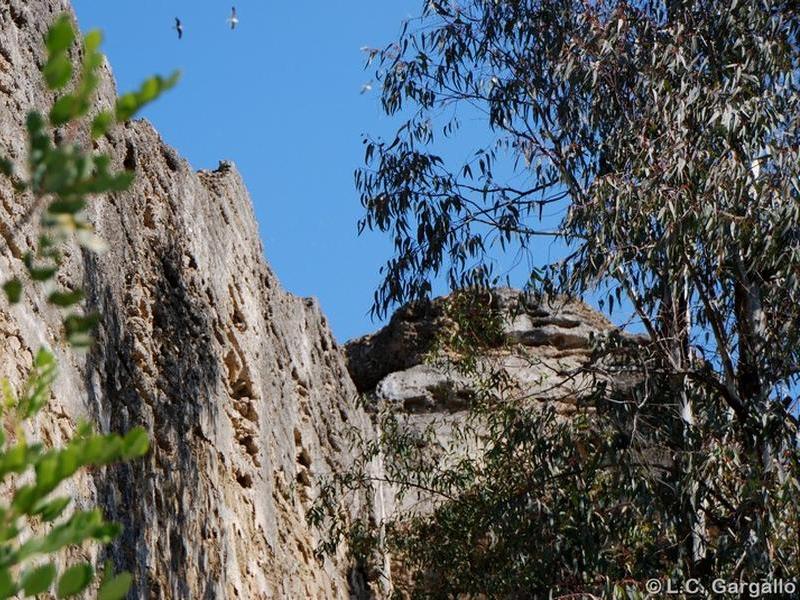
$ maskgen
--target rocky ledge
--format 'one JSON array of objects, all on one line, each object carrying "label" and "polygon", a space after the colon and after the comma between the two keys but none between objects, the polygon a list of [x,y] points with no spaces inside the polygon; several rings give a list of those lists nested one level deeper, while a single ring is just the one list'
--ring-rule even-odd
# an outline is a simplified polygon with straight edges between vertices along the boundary
[{"label": "rocky ledge", "polygon": [[[558,299],[546,300],[518,290],[503,288],[492,291],[484,309],[498,316],[499,330],[494,342],[483,350],[474,371],[500,373],[507,384],[507,392],[551,403],[561,415],[573,414],[580,401],[581,378],[555,387],[554,381],[563,382],[584,365],[591,350],[593,337],[613,331],[615,326],[581,301]],[[469,376],[457,367],[457,357],[442,342],[441,333],[453,329],[453,317],[449,310],[451,297],[411,304],[397,311],[386,326],[377,332],[349,342],[346,346],[348,370],[359,391],[370,396],[375,404],[389,403],[410,414],[435,413],[456,413],[467,409],[469,402],[477,393],[475,375]]]}]

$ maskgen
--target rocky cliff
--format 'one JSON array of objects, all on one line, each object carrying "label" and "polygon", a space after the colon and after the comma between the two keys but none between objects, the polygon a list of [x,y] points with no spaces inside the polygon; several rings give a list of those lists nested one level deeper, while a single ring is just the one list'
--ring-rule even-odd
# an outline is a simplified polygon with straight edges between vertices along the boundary
[{"label": "rocky cliff", "polygon": [[[118,566],[135,573],[135,598],[346,598],[357,589],[344,553],[320,563],[312,554],[318,541],[303,516],[318,477],[348,464],[349,451],[340,435],[346,424],[369,431],[368,417],[355,406],[356,392],[337,346],[315,301],[286,294],[265,262],[247,191],[233,165],[223,163],[218,170],[196,172],[143,120],[113,130],[98,146],[113,156],[115,167],[135,169],[137,180],[131,191],[96,199],[88,213],[111,250],[100,257],[75,252],[69,259],[69,279],[88,288],[90,306],[103,313],[96,347],[89,355],[77,356],[62,344],[58,317],[33,287],[16,308],[0,303],[0,374],[18,384],[40,344],[58,353],[62,370],[50,409],[38,425],[45,441],[62,443],[80,418],[92,420],[104,431],[123,431],[140,423],[151,431],[152,453],[134,465],[108,469],[80,480],[77,491],[83,499],[100,501],[109,516],[125,525],[124,535],[111,549]],[[67,7],[62,0],[1,0],[0,9],[0,151],[24,170],[25,145],[24,118],[30,108],[45,109],[53,100],[41,82],[42,46],[47,26]],[[16,227],[32,200],[0,182],[1,280],[22,272],[21,256],[33,244],[34,227]],[[113,79],[106,68],[99,104],[108,106],[115,98]],[[355,502],[352,513],[373,508]],[[62,130],[55,135],[81,135]]]}]

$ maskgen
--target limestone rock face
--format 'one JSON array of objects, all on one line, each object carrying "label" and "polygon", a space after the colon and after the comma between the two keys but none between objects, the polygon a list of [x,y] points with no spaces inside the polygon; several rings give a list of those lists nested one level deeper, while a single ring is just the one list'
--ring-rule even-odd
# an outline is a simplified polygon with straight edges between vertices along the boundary
[{"label": "limestone rock face", "polygon": [[[132,570],[136,582],[132,598],[343,598],[366,592],[352,574],[344,553],[320,563],[313,553],[318,540],[304,518],[320,477],[347,466],[351,453],[340,433],[348,426],[370,433],[369,417],[354,403],[358,393],[347,372],[342,356],[315,301],[286,294],[266,264],[246,188],[232,164],[197,173],[166,144],[148,123],[141,121],[115,128],[98,146],[112,156],[115,167],[135,170],[137,178],[132,191],[96,199],[88,211],[99,235],[109,243],[110,251],[99,257],[72,250],[62,283],[83,285],[88,291],[89,306],[103,313],[95,348],[85,356],[63,347],[59,314],[45,303],[41,290],[28,285],[22,304],[11,308],[0,299],[0,374],[19,384],[38,346],[49,346],[60,358],[61,372],[51,405],[36,428],[48,443],[63,443],[79,419],[90,419],[103,431],[123,431],[140,424],[151,431],[152,451],[144,460],[85,476],[73,490],[85,501],[99,502],[126,530],[110,551],[119,568]],[[28,109],[46,110],[53,98],[41,83],[42,45],[47,26],[70,5],[62,0],[1,0],[0,5],[0,152],[24,170],[25,145],[24,120]],[[34,244],[35,226],[22,223],[33,198],[17,193],[5,179],[0,184],[0,280],[23,273],[21,257]],[[109,107],[115,96],[112,76],[106,71],[101,87],[100,107]],[[374,510],[376,505],[356,497],[349,508],[352,514]],[[61,131],[56,135],[81,137],[81,132]]]}]

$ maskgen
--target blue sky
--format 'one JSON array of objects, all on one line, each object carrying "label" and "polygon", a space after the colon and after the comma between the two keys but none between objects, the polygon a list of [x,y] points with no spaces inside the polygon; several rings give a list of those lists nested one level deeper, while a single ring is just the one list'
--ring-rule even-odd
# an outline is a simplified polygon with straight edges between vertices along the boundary
[{"label": "blue sky", "polygon": [[[235,161],[251,193],[268,261],[286,289],[298,295],[318,297],[338,340],[344,341],[379,328],[369,317],[372,295],[379,281],[379,268],[393,252],[388,237],[370,232],[358,238],[356,226],[362,211],[353,181],[353,171],[363,164],[362,133],[391,136],[399,123],[381,114],[377,90],[361,95],[373,73],[364,70],[363,46],[381,47],[397,38],[404,19],[419,15],[424,0],[369,0],[281,2],[273,0],[239,0],[236,4],[240,19],[239,29],[231,31],[227,24],[231,1],[163,0],[72,0],[83,31],[99,27],[106,35],[104,49],[112,64],[121,92],[136,87],[148,75],[182,70],[180,85],[145,112],[166,140],[197,168],[215,168],[221,159]],[[490,139],[481,123],[470,124],[447,153],[460,162]],[[535,250],[540,264],[563,257],[564,245],[544,243]],[[627,322],[632,308],[625,302],[613,316],[618,325]],[[524,262],[512,270],[518,284],[524,282],[528,269]],[[173,27],[176,15],[184,21],[185,37],[179,41]],[[500,257],[499,268],[512,268],[514,256]],[[593,294],[587,300],[597,308],[600,294]],[[641,325],[634,322],[632,330],[641,331]]]},{"label": "blue sky", "polygon": [[[363,46],[381,46],[397,37],[403,19],[420,12],[421,0],[370,0],[282,2],[263,0],[242,0],[236,3],[241,23],[234,33],[227,28],[230,1],[146,0],[135,1],[73,0],[82,30],[101,28],[105,34],[104,48],[114,70],[121,92],[133,88],[147,75],[182,70],[181,84],[145,113],[169,142],[197,168],[215,168],[220,159],[235,161],[249,188],[264,241],[266,257],[286,289],[298,295],[318,297],[338,339],[342,341],[378,328],[367,315],[379,276],[378,269],[392,251],[387,239],[374,233],[357,238],[356,223],[362,212],[353,182],[353,172],[363,161],[362,133],[390,133],[393,123],[381,114],[377,93],[359,93],[372,74],[364,70]],[[176,15],[184,22],[185,36],[180,42],[172,28]]]},{"label": "blue sky", "polygon": [[[379,328],[369,315],[373,293],[380,280],[379,269],[393,252],[389,238],[376,232],[357,236],[357,222],[363,213],[353,181],[353,171],[363,164],[362,134],[392,136],[400,122],[382,115],[377,87],[362,95],[362,87],[371,81],[374,73],[364,69],[363,47],[381,47],[395,40],[405,19],[418,16],[424,0],[351,0],[340,2],[310,0],[300,3],[253,0],[236,1],[240,24],[235,32],[228,28],[230,1],[152,0],[126,1],[72,0],[83,31],[98,28],[105,33],[105,47],[121,92],[134,88],[149,75],[181,69],[181,83],[145,112],[161,133],[196,168],[215,168],[221,159],[234,161],[249,188],[264,242],[266,258],[285,288],[298,295],[318,297],[338,340],[344,341]],[[443,153],[460,164],[491,139],[481,115],[460,114],[466,124]],[[562,257],[564,246],[543,241],[536,254],[540,264]],[[517,285],[525,282],[529,270],[525,261],[511,270]],[[504,256],[494,265],[502,272],[514,266],[515,256]],[[176,15],[183,21],[184,37],[179,41],[173,28]]]}]

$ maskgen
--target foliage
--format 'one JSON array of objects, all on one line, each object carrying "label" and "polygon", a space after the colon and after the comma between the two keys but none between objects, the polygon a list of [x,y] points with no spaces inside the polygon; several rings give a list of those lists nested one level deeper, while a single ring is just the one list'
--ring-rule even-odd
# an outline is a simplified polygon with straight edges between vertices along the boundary
[{"label": "foliage", "polygon": [[[34,111],[26,117],[29,140],[28,178],[18,178],[9,159],[0,160],[3,174],[11,179],[18,194],[29,193],[34,202],[16,229],[25,225],[36,213],[41,213],[40,232],[35,251],[24,254],[23,261],[30,281],[44,286],[48,302],[62,310],[66,338],[75,348],[91,344],[91,332],[98,319],[97,315],[84,315],[75,309],[85,296],[81,288],[69,289],[55,285],[64,256],[62,247],[73,236],[83,249],[101,252],[105,245],[94,233],[82,213],[90,197],[127,190],[134,179],[131,172],[112,172],[110,156],[85,149],[78,141],[53,141],[52,127],[76,131],[90,118],[88,129],[92,140],[99,139],[116,123],[132,118],[140,109],[176,83],[177,74],[167,79],[156,77],[147,80],[139,91],[119,97],[114,111],[100,112],[90,117],[104,59],[99,50],[101,33],[92,31],[83,40],[81,69],[74,74],[71,55],[76,37],[69,17],[64,15],[53,24],[46,37],[47,60],[41,70],[48,88],[59,94],[47,116]],[[35,418],[47,404],[56,375],[56,361],[52,353],[42,348],[37,354],[28,380],[17,396],[7,380],[3,382],[3,403],[0,410],[5,425],[0,434],[0,476],[4,489],[11,493],[11,503],[0,507],[0,597],[35,596],[52,590],[59,599],[77,596],[89,587],[95,578],[95,567],[89,563],[74,564],[59,573],[55,561],[64,548],[81,546],[87,542],[108,543],[120,533],[120,526],[106,521],[98,508],[68,511],[73,498],[68,495],[55,495],[64,484],[73,484],[77,472],[145,456],[150,445],[145,430],[136,427],[124,435],[93,433],[90,425],[82,423],[64,448],[50,448],[27,440],[26,431],[35,425]],[[125,597],[132,581],[129,573],[114,574],[111,564],[105,564],[97,593],[100,600],[115,600]],[[20,302],[24,289],[23,282],[16,278],[5,282],[3,287],[10,303]],[[75,79],[72,91],[64,90]]]},{"label": "foliage", "polygon": [[[435,461],[425,456],[427,443],[406,444],[405,433],[362,444],[366,458],[380,451],[399,488],[424,485],[438,501],[434,511],[396,516],[375,528],[417,574],[409,589],[415,596],[446,597],[462,594],[515,597],[579,594],[643,593],[646,578],[758,580],[795,576],[800,560],[798,541],[798,424],[790,395],[800,376],[800,62],[800,17],[793,3],[779,0],[665,1],[466,0],[460,3],[427,1],[419,21],[406,23],[399,41],[369,57],[378,61],[384,112],[404,118],[393,141],[365,139],[367,166],[355,175],[367,214],[360,226],[391,233],[396,247],[375,297],[375,312],[428,295],[434,278],[444,274],[453,288],[489,287],[499,282],[492,259],[508,250],[523,250],[536,265],[536,241],[545,235],[564,244],[567,258],[531,273],[531,287],[548,296],[607,292],[602,304],[610,313],[624,301],[647,332],[647,340],[633,341],[619,333],[600,339],[583,372],[594,407],[584,422],[557,423],[537,413],[523,397],[490,403],[497,392],[489,389],[460,435],[479,437],[485,444],[471,456],[455,446]],[[477,149],[468,162],[453,167],[436,151],[460,135],[460,118],[485,118],[490,144]],[[368,481],[344,474],[331,484],[341,493]],[[543,209],[562,212],[557,228],[544,227]],[[613,384],[626,377],[630,390]]]},{"label": "foliage", "polygon": [[[310,523],[325,529],[320,554],[332,552],[345,540],[356,563],[376,578],[382,577],[380,554],[386,552],[396,561],[391,578],[398,598],[449,598],[460,594],[502,598],[596,597],[647,598],[647,579],[672,580],[677,585],[693,576],[711,590],[712,580],[793,579],[800,555],[800,454],[796,444],[799,428],[779,405],[766,419],[774,424],[788,418],[794,425],[781,431],[783,449],[771,472],[754,477],[752,457],[742,448],[738,433],[724,410],[698,421],[690,451],[683,451],[684,423],[674,405],[661,400],[669,381],[658,375],[628,391],[613,388],[611,381],[640,368],[642,346],[635,340],[614,336],[596,338],[592,360],[572,377],[587,376],[587,382],[577,392],[591,408],[566,421],[505,381],[500,370],[485,369],[479,357],[487,347],[475,346],[477,355],[456,358],[455,367],[475,381],[476,397],[464,422],[432,421],[424,429],[389,406],[376,417],[377,439],[351,429],[351,445],[360,452],[354,467],[329,479],[308,515]],[[401,509],[379,522],[349,522],[347,509],[350,494],[391,487]],[[696,511],[704,516],[707,552],[699,561],[693,561],[691,533]],[[752,532],[768,537],[766,555]],[[697,482],[701,487],[692,497],[685,493]],[[442,429],[448,430],[449,442],[440,439]],[[753,528],[752,517],[763,522]]]},{"label": "foliage", "polygon": [[493,305],[493,295],[490,291],[477,289],[456,291],[444,300],[443,313],[447,316],[437,332],[433,346],[429,352],[429,360],[436,362],[438,357],[444,354],[454,354],[460,358],[460,366],[464,369],[471,370],[477,368],[476,359],[482,351],[501,346],[505,343],[503,332],[503,315]]},{"label": "foliage", "polygon": [[[94,576],[94,569],[89,563],[80,563],[65,570],[59,578],[55,564],[37,562],[40,558],[54,555],[68,546],[79,546],[91,540],[106,544],[120,533],[119,526],[105,521],[99,509],[67,511],[73,499],[69,496],[54,496],[61,484],[72,479],[79,470],[106,465],[143,456],[148,450],[147,433],[141,428],[135,428],[124,436],[94,434],[89,424],[81,424],[67,446],[59,449],[46,449],[41,443],[29,443],[24,428],[45,406],[50,394],[50,386],[56,375],[55,359],[48,351],[40,350],[36,357],[34,368],[21,394],[17,397],[6,382],[4,388],[2,412],[6,429],[12,435],[0,434],[0,479],[14,491],[10,504],[0,507],[0,597],[7,598],[21,592],[26,596],[33,596],[46,591],[55,583],[58,598],[74,597],[90,584]],[[113,576],[108,566],[98,597],[103,599],[122,598],[120,583],[128,579],[125,574]],[[18,580],[13,575],[14,569],[21,570]],[[46,528],[45,534],[33,533]],[[40,524],[35,531],[31,524]]]}]

